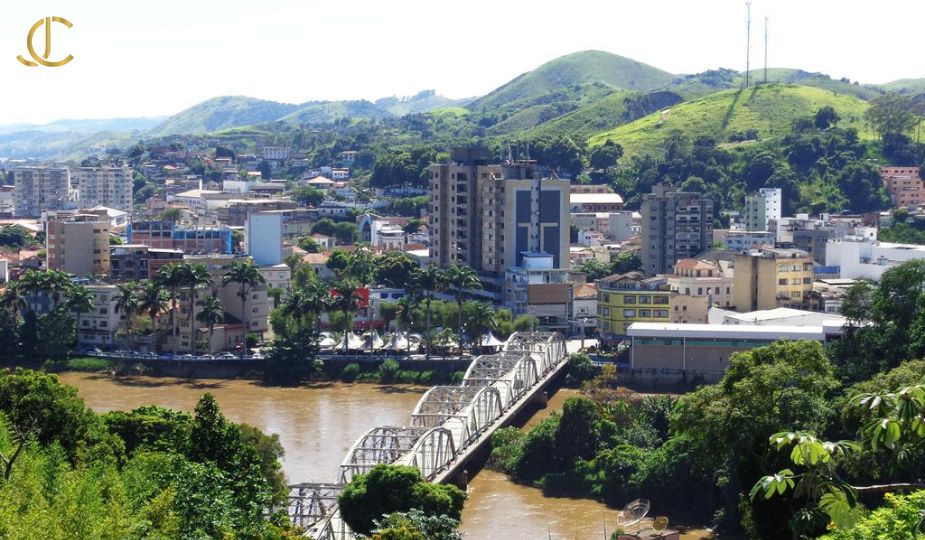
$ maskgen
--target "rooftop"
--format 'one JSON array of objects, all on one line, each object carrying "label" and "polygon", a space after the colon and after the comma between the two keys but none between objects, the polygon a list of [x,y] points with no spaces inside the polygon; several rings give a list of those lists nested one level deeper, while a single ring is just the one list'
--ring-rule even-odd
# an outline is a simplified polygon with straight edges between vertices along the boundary
[{"label": "rooftop", "polygon": [[569,196],[571,204],[623,204],[623,199],[619,194],[613,193],[571,193]]},{"label": "rooftop", "polygon": [[772,340],[783,339],[805,339],[823,341],[826,336],[826,330],[822,325],[806,326],[760,325],[722,325],[698,324],[654,323],[636,322],[630,325],[627,330],[627,335],[631,337],[693,338],[738,339]]}]

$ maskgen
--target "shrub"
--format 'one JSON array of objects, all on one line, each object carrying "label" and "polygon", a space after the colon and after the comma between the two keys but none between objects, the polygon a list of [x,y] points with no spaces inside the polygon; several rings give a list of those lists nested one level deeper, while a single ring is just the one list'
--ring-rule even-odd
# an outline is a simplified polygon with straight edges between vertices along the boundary
[{"label": "shrub", "polygon": [[112,367],[112,363],[110,360],[99,358],[73,358],[75,359],[70,359],[65,362],[65,368],[70,371],[91,372],[96,372],[108,370]]},{"label": "shrub", "polygon": [[347,365],[343,370],[340,375],[340,377],[343,382],[350,383],[354,382],[360,374],[360,368],[359,364],[354,362]]},{"label": "shrub", "polygon": [[580,387],[583,382],[590,380],[597,376],[601,372],[600,368],[592,364],[590,357],[586,353],[580,352],[570,355],[568,360],[566,385],[570,387]]},{"label": "shrub", "polygon": [[401,371],[399,363],[394,359],[390,358],[385,360],[379,369],[379,375],[378,379],[380,383],[392,383],[396,381]]}]

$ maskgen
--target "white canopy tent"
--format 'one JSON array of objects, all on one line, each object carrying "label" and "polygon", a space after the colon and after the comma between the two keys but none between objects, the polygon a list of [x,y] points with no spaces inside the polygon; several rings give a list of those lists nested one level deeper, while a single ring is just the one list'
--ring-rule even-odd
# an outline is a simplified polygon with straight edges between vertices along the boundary
[{"label": "white canopy tent", "polygon": [[363,336],[363,349],[368,350],[380,350],[384,348],[385,344],[382,338],[376,330],[372,330]]},{"label": "white canopy tent", "polygon": [[490,347],[494,348],[503,346],[504,342],[495,337],[490,330],[485,334],[483,335],[478,343],[482,347]]},{"label": "white canopy tent", "polygon": [[[347,333],[347,349],[355,351],[362,350],[364,349],[364,340],[353,332]],[[344,351],[344,341],[342,337],[335,348],[335,351]]]},{"label": "white canopy tent", "polygon": [[409,341],[401,332],[395,332],[390,335],[388,340],[382,348],[387,350],[398,351],[398,352],[407,350],[409,346]]}]

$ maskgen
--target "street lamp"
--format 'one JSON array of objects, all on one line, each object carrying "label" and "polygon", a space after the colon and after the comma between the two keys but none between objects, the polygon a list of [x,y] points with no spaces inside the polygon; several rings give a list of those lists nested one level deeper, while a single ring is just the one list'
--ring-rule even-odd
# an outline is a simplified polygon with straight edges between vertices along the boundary
[{"label": "street lamp", "polygon": [[579,320],[581,321],[581,327],[581,329],[580,327],[581,337],[581,350],[584,350],[585,346],[584,347],[585,341],[585,334],[586,334],[585,330],[586,324],[588,320],[587,318],[583,318]]}]

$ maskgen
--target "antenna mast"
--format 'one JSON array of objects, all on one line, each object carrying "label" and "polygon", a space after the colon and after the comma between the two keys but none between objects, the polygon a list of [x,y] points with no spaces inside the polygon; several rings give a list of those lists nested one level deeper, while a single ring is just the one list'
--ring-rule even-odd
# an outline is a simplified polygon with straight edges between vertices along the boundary
[{"label": "antenna mast", "polygon": [[746,31],[746,59],[745,82],[746,89],[749,85],[750,56],[750,27],[751,21],[750,12],[751,2],[747,0],[746,5],[747,10]]},{"label": "antenna mast", "polygon": [[764,83],[768,83],[768,64],[767,60],[768,56],[768,18],[766,15],[764,19],[765,24],[764,29]]}]

